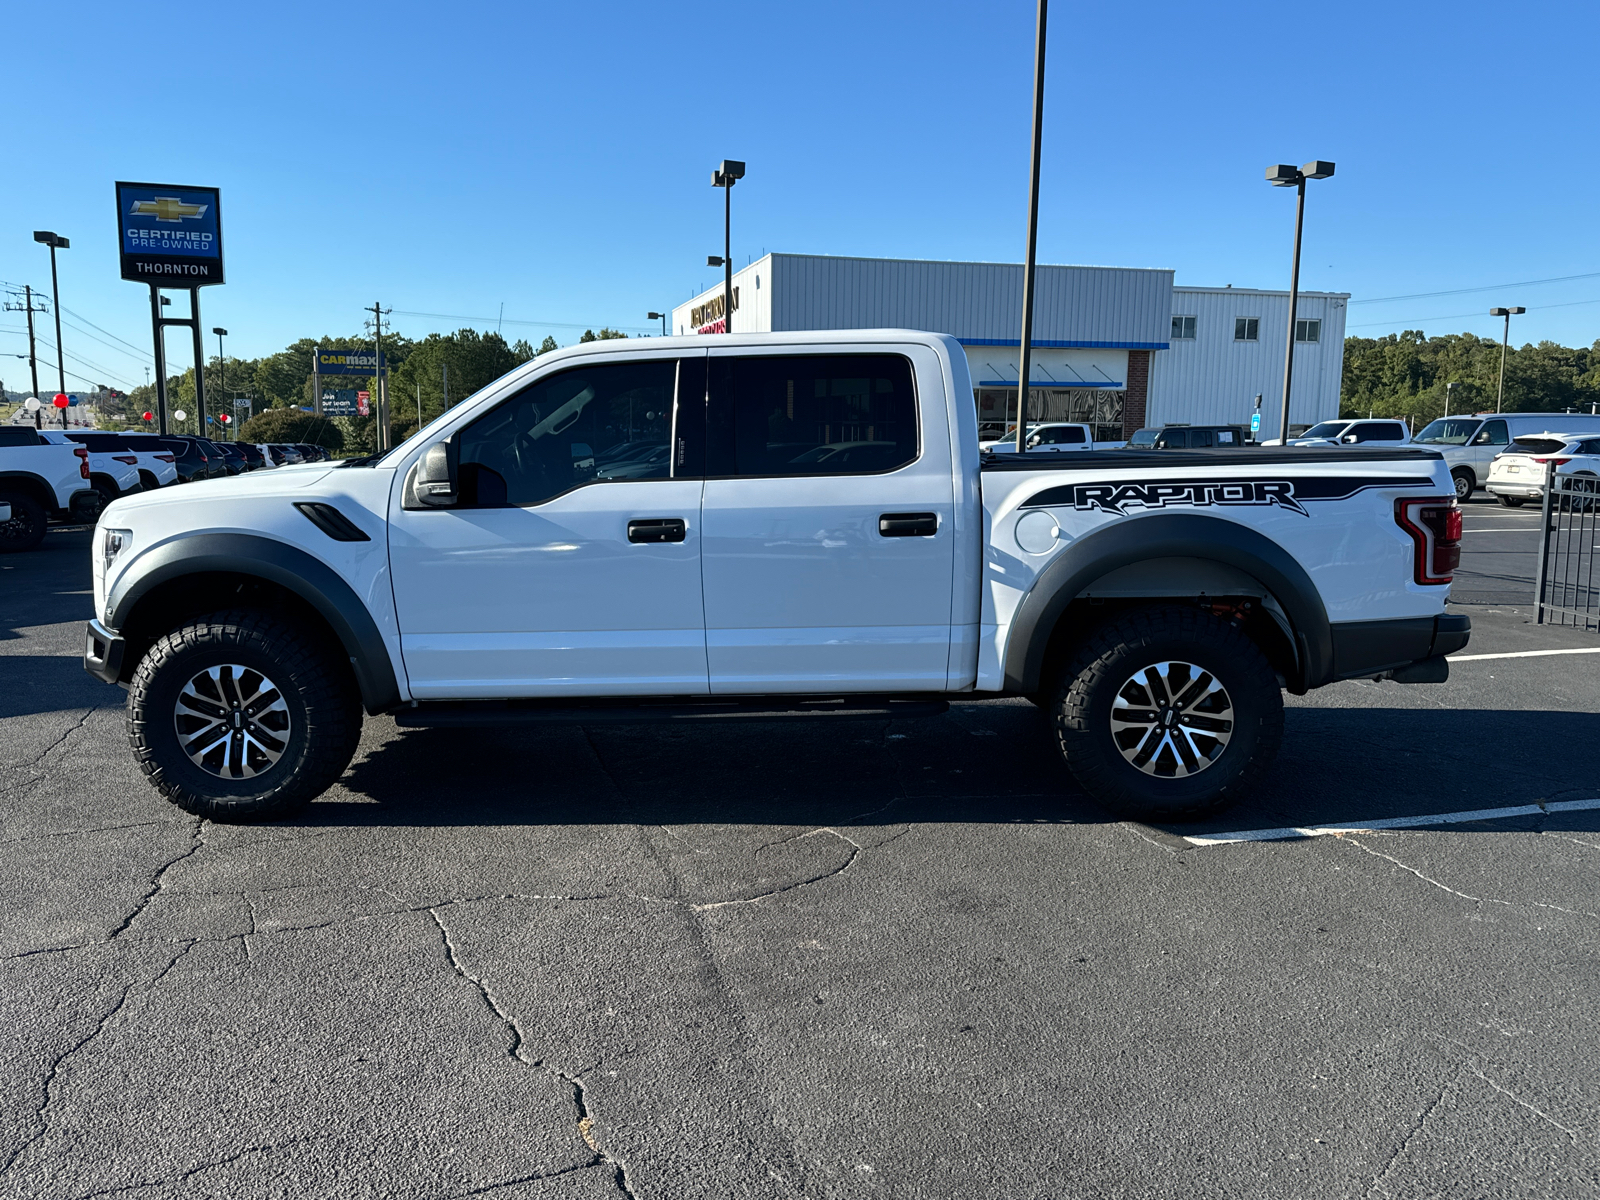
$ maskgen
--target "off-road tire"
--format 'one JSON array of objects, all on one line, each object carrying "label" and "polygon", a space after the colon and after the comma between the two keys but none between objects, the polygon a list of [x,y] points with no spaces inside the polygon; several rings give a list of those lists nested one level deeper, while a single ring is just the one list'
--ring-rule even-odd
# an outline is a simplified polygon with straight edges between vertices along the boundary
[{"label": "off-road tire", "polygon": [[[1130,610],[1110,620],[1090,634],[1066,665],[1051,713],[1060,750],[1070,771],[1087,792],[1116,811],[1137,820],[1196,820],[1233,805],[1256,784],[1277,753],[1283,730],[1283,705],[1278,677],[1264,655],[1241,627],[1195,607],[1162,606]],[[1137,671],[1166,661],[1188,662],[1214,675],[1232,701],[1234,717],[1230,739],[1212,764],[1184,778],[1159,778],[1145,773],[1126,760],[1113,738],[1110,717],[1117,694]]]},{"label": "off-road tire", "polygon": [[1501,494],[1498,498],[1500,505],[1509,508],[1518,508],[1523,506],[1527,500],[1524,497],[1512,496]]},{"label": "off-road tire", "polygon": [[[309,803],[337,780],[354,756],[363,721],[359,694],[343,652],[332,639],[266,611],[242,610],[211,614],[193,620],[158,639],[140,662],[131,683],[127,709],[127,730],[135,757],[154,787],[173,804],[191,814],[223,822],[263,821],[287,816]],[[174,724],[175,706],[184,687],[199,671],[222,664],[237,664],[267,676],[284,698],[291,726],[280,760],[252,778],[224,779],[193,763],[184,751]]]},{"label": "off-road tire", "polygon": [[0,523],[0,553],[27,551],[36,547],[44,540],[47,528],[47,514],[41,505],[28,494],[16,492],[0,492],[0,503],[9,504],[11,509],[10,519]]},{"label": "off-road tire", "polygon": [[1463,470],[1458,470],[1452,473],[1452,481],[1457,499],[1463,502],[1469,499],[1475,489],[1473,476],[1470,472]]}]

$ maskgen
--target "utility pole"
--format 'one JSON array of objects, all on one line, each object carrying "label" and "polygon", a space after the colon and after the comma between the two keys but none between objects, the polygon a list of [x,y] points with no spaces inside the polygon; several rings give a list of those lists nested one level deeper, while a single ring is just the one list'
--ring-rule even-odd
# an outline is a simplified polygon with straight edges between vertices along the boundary
[{"label": "utility pole", "polygon": [[448,361],[441,361],[442,377],[443,399],[443,407],[447,410],[450,406],[449,398],[448,375]]},{"label": "utility pole", "polygon": [[33,315],[36,311],[41,312],[48,311],[43,308],[35,308],[32,303],[31,285],[24,285],[25,301],[24,306],[18,306],[9,301],[4,305],[4,310],[11,311],[24,310],[26,314],[29,348],[28,358],[30,365],[32,388],[32,395],[37,397],[39,388],[38,383],[34,322]]},{"label": "utility pole", "polygon": [[370,311],[374,312],[374,332],[376,352],[376,394],[373,398],[376,402],[378,423],[377,432],[377,447],[380,452],[390,450],[389,413],[381,339],[381,325],[382,317],[392,310],[383,309],[376,300]]}]

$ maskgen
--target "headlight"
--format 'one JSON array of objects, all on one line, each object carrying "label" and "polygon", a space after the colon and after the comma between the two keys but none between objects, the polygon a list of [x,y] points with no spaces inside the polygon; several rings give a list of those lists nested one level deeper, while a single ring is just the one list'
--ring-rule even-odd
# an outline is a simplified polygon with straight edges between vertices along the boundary
[{"label": "headlight", "polygon": [[101,530],[101,561],[104,572],[108,575],[117,558],[132,545],[133,531],[126,529],[106,528]]}]

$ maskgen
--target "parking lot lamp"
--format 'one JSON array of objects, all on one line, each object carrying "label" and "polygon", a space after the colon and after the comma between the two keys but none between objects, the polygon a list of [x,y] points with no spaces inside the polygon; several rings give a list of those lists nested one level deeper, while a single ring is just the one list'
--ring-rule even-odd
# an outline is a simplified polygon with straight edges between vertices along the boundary
[{"label": "parking lot lamp", "polygon": [[1027,404],[1029,393],[1034,315],[1034,291],[1038,214],[1038,204],[1046,55],[1047,0],[1038,0],[1034,60],[1034,77],[1028,220],[1023,281],[1022,328],[1020,334],[1018,400],[1015,450],[1020,454],[1027,449]]},{"label": "parking lot lamp", "polygon": [[713,173],[713,186],[724,189],[725,205],[725,246],[720,265],[724,266],[725,278],[723,319],[725,333],[731,333],[731,315],[733,308],[731,241],[731,190],[735,183],[745,175],[745,163],[737,160],[724,160]]},{"label": "parking lot lamp", "polygon": [[[219,349],[219,388],[225,400],[227,394],[225,374],[225,360],[223,350],[223,338],[229,332],[223,327],[213,327],[212,332],[218,337]],[[236,431],[232,440],[237,440]],[[228,415],[232,415],[231,407]],[[231,420],[230,426],[234,424]]]},{"label": "parking lot lamp", "polygon": [[1527,309],[1520,307],[1495,307],[1490,310],[1490,316],[1502,316],[1505,322],[1502,343],[1502,352],[1499,375],[1499,385],[1497,395],[1496,414],[1500,413],[1502,408],[1506,359],[1509,336],[1509,322],[1510,316],[1524,314]]},{"label": "parking lot lamp", "polygon": [[1335,171],[1335,163],[1317,160],[1298,168],[1291,165],[1277,164],[1267,168],[1265,175],[1268,182],[1277,187],[1296,187],[1298,193],[1291,276],[1290,300],[1285,369],[1280,422],[1280,444],[1287,445],[1289,434],[1289,416],[1293,357],[1296,335],[1298,284],[1306,180],[1332,177]]},{"label": "parking lot lamp", "polygon": [[660,319],[662,323],[662,335],[667,337],[668,333],[667,322],[668,314],[664,312],[652,312],[647,313],[647,319],[655,320]]},{"label": "parking lot lamp", "polygon": [[1451,389],[1457,386],[1457,382],[1447,382],[1446,387],[1445,405],[1443,414],[1446,418],[1450,415],[1451,403]]},{"label": "parking lot lamp", "polygon": [[[52,305],[55,310],[55,321],[58,357],[58,380],[59,390],[64,393],[66,389],[64,370],[56,254],[57,249],[70,248],[70,240],[49,231],[35,231],[33,235],[35,241],[49,247],[51,260],[52,282]],[[63,411],[63,428],[67,427]]]}]

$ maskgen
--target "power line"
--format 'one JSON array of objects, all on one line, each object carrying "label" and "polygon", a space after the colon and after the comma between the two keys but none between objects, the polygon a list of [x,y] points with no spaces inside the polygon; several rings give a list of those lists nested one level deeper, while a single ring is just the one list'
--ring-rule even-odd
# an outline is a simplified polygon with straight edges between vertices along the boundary
[{"label": "power line", "polygon": [[[70,352],[63,351],[64,357],[71,358],[76,362],[100,373],[96,381],[102,381],[108,379],[122,384],[123,388],[118,390],[132,390],[132,386],[127,384],[119,372],[106,368],[102,365]],[[51,342],[42,335],[38,335],[36,339],[40,345],[55,350],[55,344]],[[81,379],[86,378],[81,376],[75,376]]]},{"label": "power line", "polygon": [[[1424,318],[1368,322],[1346,326],[1350,329],[1378,326],[1409,326],[1434,321],[1483,316],[1488,315],[1481,310],[1467,313],[1448,314]],[[1529,307],[1528,312],[1543,311],[1549,309],[1600,304],[1600,299],[1587,300]]]},{"label": "power line", "polygon": [[1536,286],[1553,283],[1600,278],[1600,272],[1534,280],[1432,292],[1355,300],[1348,301],[1351,306],[1421,298],[1433,298],[1497,290],[1506,288]]},{"label": "power line", "polygon": [[[501,317],[494,318],[453,314],[418,312],[403,310],[392,310],[395,315],[446,320],[457,320],[473,324],[494,325],[502,323]],[[574,323],[503,318],[503,323],[540,328],[593,329],[597,323]],[[642,333],[651,331],[652,327],[616,326],[612,328],[624,329]]]},{"label": "power line", "polygon": [[147,360],[152,358],[151,352],[121,338],[84,317],[62,304],[62,312],[71,316],[133,351]]},{"label": "power line", "polygon": [[[65,320],[65,323],[77,333],[126,356],[138,359],[142,363],[154,360],[149,353],[138,354],[124,349],[80,327],[71,320]],[[62,312],[69,311],[63,306]]]}]

